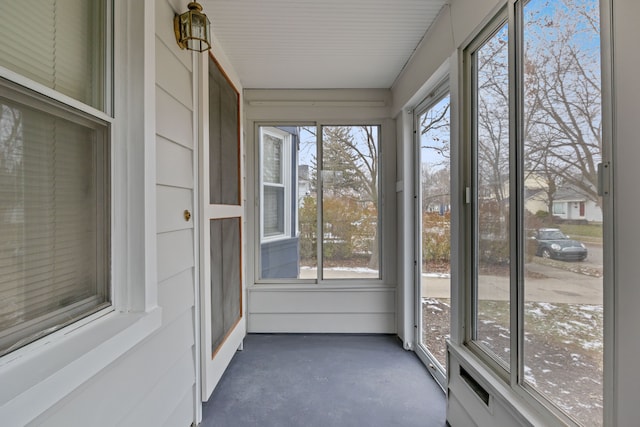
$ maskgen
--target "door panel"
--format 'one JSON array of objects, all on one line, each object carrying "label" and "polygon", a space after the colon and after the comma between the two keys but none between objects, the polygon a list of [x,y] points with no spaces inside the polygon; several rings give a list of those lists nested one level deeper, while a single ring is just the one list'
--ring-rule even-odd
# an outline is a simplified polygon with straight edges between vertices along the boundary
[{"label": "door panel", "polygon": [[450,245],[451,241],[450,202],[450,102],[448,90],[440,90],[439,95],[425,102],[416,117],[416,136],[418,197],[416,213],[416,227],[420,230],[417,250],[419,262],[416,282],[418,298],[418,334],[419,352],[426,356],[426,362],[435,378],[445,387],[446,357],[446,341],[449,337],[450,323]]},{"label": "door panel", "polygon": [[206,402],[246,334],[246,326],[243,320],[242,229],[244,222],[244,210],[241,193],[241,148],[239,128],[239,94],[212,56],[209,56],[202,81],[203,92],[208,95],[201,103],[203,124],[199,157],[200,179],[199,183],[201,230],[200,242],[201,328],[202,397]]}]

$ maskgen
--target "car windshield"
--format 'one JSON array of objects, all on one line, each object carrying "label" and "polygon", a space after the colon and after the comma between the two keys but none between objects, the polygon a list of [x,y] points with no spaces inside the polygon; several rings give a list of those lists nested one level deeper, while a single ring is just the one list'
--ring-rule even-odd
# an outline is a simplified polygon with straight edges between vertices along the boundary
[{"label": "car windshield", "polygon": [[557,230],[546,230],[540,232],[540,239],[543,240],[556,240],[567,239],[567,238],[561,231]]}]

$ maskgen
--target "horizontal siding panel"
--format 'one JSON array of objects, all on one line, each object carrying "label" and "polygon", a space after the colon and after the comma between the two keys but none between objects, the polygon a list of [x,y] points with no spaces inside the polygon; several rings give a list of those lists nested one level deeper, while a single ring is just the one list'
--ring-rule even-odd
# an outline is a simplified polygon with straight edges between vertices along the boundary
[{"label": "horizontal siding panel", "polygon": [[396,333],[395,313],[334,313],[322,314],[316,313],[272,314],[250,314],[248,318],[248,333]]},{"label": "horizontal siding panel", "polygon": [[155,15],[156,23],[156,36],[167,46],[171,49],[172,56],[176,57],[190,72],[192,69],[192,55],[190,51],[186,50],[181,50],[178,46],[175,37],[173,23],[173,19],[176,12],[183,13],[186,9],[175,12],[167,1],[156,1],[156,11]]},{"label": "horizontal siding panel", "polygon": [[186,392],[183,398],[173,412],[164,423],[162,427],[179,427],[183,426],[186,427],[190,426],[194,418],[195,384],[190,390]]},{"label": "horizontal siding panel", "polygon": [[192,310],[195,303],[194,292],[194,269],[188,269],[160,283],[158,291],[158,305],[163,308],[162,315],[162,320],[163,326],[170,324],[177,318],[186,312]]},{"label": "horizontal siding panel", "polygon": [[172,53],[166,45],[159,41],[156,45],[156,83],[168,93],[179,101],[188,108],[192,108],[193,104],[192,74],[191,70],[186,68]]},{"label": "horizontal siding panel", "polygon": [[193,150],[166,139],[161,136],[157,136],[156,141],[157,146],[156,149],[157,184],[193,189],[194,184],[193,155]]},{"label": "horizontal siding panel", "polygon": [[[194,333],[193,316],[191,312],[187,312],[169,326],[160,330],[95,377],[88,383],[73,393],[59,405],[35,420],[32,426],[72,426],[80,424],[94,427],[113,426],[125,415],[135,410],[138,403],[144,399],[159,381],[166,376],[175,365],[194,344]],[[168,391],[165,396],[157,396],[157,407],[161,406],[169,402],[173,402],[183,397],[183,391],[177,389]],[[141,424],[141,426],[153,426],[150,424]]]},{"label": "horizontal siding panel", "polygon": [[157,235],[158,271],[158,280],[163,281],[187,269],[194,267],[194,250],[193,231],[189,229],[167,233]]},{"label": "horizontal siding panel", "polygon": [[192,190],[159,185],[157,188],[157,197],[156,201],[157,205],[156,215],[157,219],[157,229],[158,233],[187,229],[193,228],[194,221],[192,217],[189,221],[185,221],[184,211],[188,210],[193,213],[193,207]]},{"label": "horizontal siding panel", "polygon": [[[123,426],[160,426],[171,416],[184,395],[192,390],[195,383],[195,371],[194,366],[193,347],[184,352],[182,356],[166,375],[164,375],[143,401],[136,405],[135,409],[116,425]],[[188,427],[189,423],[182,426]],[[172,396],[168,400],[167,396]],[[179,424],[175,427],[181,427]]]},{"label": "horizontal siding panel", "polygon": [[251,315],[258,313],[369,313],[395,313],[395,289],[387,289],[373,290],[369,289],[357,290],[276,290],[264,290],[250,289],[249,294],[249,311]]},{"label": "horizontal siding panel", "polygon": [[192,111],[186,107],[160,87],[156,86],[156,128],[157,134],[186,147],[193,148],[193,132]]}]

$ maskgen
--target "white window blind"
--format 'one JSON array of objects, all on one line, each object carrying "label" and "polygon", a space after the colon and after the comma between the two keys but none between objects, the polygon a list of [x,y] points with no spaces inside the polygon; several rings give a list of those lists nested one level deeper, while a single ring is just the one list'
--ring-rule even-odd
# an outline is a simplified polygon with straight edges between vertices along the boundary
[{"label": "white window blind", "polygon": [[107,125],[87,115],[73,111],[0,81],[0,187],[0,356],[109,304],[108,253],[108,160]]},{"label": "white window blind", "polygon": [[282,179],[282,171],[283,139],[264,133],[264,175],[263,179],[265,183],[274,183],[283,184]]},{"label": "white window blind", "polygon": [[105,110],[105,57],[106,47],[104,18],[105,2],[90,0],[1,0],[0,5],[0,16],[2,20],[0,27],[0,65],[17,73],[98,109]]},{"label": "white window blind", "polygon": [[284,187],[270,186],[265,184],[264,191],[264,199],[263,203],[264,209],[264,232],[265,236],[271,236],[284,234],[284,208]]}]

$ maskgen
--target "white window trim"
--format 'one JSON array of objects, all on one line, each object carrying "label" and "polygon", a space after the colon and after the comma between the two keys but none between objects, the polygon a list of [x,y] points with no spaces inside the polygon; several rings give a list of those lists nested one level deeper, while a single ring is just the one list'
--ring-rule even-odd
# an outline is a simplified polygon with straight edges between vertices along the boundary
[{"label": "white window trim", "polygon": [[3,357],[0,361],[0,418],[8,425],[25,425],[32,422],[158,329],[161,324],[161,309],[157,307],[157,272],[155,200],[156,162],[155,139],[155,0],[113,0],[108,10],[107,27],[113,38],[107,37],[109,49],[113,49],[113,65],[108,61],[107,74],[115,76],[113,117],[1,67],[0,76],[111,123],[111,218],[112,306]]},{"label": "white window trim", "polygon": [[[292,173],[290,165],[291,160],[292,146],[291,135],[274,127],[260,127],[260,141],[262,141],[262,135],[266,134],[279,139],[283,140],[283,146],[281,152],[281,173],[282,183],[276,183],[264,182],[263,166],[264,154],[264,146],[260,143],[260,229],[261,243],[277,241],[291,238],[291,201]],[[282,233],[265,235],[264,228],[264,190],[266,186],[284,189],[284,229]]]},{"label": "white window trim", "polygon": [[[269,286],[283,286],[289,290],[299,289],[308,290],[317,285],[321,285],[323,290],[353,288],[361,288],[384,289],[390,286],[395,287],[396,277],[396,259],[383,248],[393,245],[387,242],[395,242],[397,231],[395,217],[395,198],[388,195],[396,193],[396,183],[392,181],[385,181],[385,176],[392,176],[395,172],[395,156],[386,152],[395,138],[395,126],[392,119],[364,119],[358,115],[351,119],[325,119],[321,114],[318,121],[316,116],[297,120],[275,120],[269,119],[248,121],[254,130],[253,135],[254,150],[250,150],[250,162],[256,166],[249,170],[248,179],[255,183],[248,190],[249,198],[255,201],[256,213],[248,212],[250,218],[248,232],[254,263],[249,264],[250,274],[254,281],[250,288],[254,286],[265,289]],[[294,278],[262,278],[260,269],[262,236],[262,217],[261,194],[262,190],[260,132],[261,128],[280,126],[306,126],[315,128],[319,134],[323,126],[379,126],[379,206],[380,272],[380,278],[358,278],[326,279],[319,277],[306,279]],[[321,141],[317,139],[316,155],[320,157]],[[297,210],[295,216],[299,219],[299,214]],[[320,181],[318,190],[322,187]],[[320,203],[318,209],[322,209]]]}]

